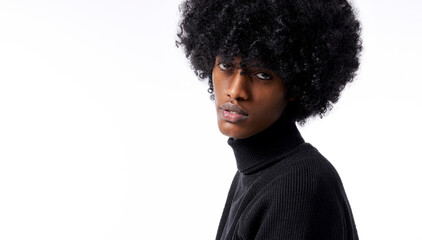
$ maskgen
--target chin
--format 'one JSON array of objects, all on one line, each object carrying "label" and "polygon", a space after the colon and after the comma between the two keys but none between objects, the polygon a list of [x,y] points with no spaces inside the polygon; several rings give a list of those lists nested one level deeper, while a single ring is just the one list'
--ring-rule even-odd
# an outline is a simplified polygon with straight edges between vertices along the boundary
[{"label": "chin", "polygon": [[236,139],[242,139],[247,138],[253,135],[253,134],[241,127],[232,123],[227,122],[223,121],[224,122],[219,122],[218,126],[221,133],[226,136],[229,137]]}]

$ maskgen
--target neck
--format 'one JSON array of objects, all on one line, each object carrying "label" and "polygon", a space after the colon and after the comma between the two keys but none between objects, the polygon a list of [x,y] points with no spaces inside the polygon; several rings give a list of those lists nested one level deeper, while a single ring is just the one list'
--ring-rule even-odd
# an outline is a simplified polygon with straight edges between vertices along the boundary
[{"label": "neck", "polygon": [[304,142],[295,124],[295,122],[284,117],[281,117],[268,128],[261,132],[255,135],[245,139],[237,139],[229,138],[228,143],[233,149],[237,163],[238,170],[244,174],[251,174],[277,162],[293,148]]}]

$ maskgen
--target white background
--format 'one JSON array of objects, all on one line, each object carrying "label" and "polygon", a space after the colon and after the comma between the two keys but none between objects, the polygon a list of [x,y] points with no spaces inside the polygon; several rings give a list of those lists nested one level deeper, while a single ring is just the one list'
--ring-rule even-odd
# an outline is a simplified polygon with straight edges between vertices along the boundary
[{"label": "white background", "polygon": [[[87,0],[35,1],[0,0],[0,239],[55,239],[101,240],[122,239],[214,239],[228,189],[236,169],[234,157],[225,137],[218,132],[213,104],[209,99],[205,84],[195,78],[181,50],[175,47],[179,1],[171,0],[151,1],[110,0],[106,1]],[[422,195],[421,112],[422,0],[355,0],[363,27],[364,49],[359,77],[345,91],[335,108],[326,118],[311,120],[301,131],[305,139],[319,149],[335,166],[343,179],[361,239],[422,239]]]}]

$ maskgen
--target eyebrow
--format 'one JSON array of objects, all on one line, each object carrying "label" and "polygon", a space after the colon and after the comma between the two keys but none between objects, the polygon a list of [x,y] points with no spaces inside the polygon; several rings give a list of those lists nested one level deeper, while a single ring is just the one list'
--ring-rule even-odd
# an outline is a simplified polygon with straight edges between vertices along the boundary
[{"label": "eyebrow", "polygon": [[235,59],[225,58],[221,56],[216,56],[216,62],[217,64],[224,63],[231,63],[235,69],[243,69],[247,71],[251,69],[259,69],[264,71],[268,71],[272,73],[276,73],[276,71],[272,70],[264,65],[261,60],[250,60],[245,62],[244,60],[240,61],[240,63],[235,63],[234,60]]}]

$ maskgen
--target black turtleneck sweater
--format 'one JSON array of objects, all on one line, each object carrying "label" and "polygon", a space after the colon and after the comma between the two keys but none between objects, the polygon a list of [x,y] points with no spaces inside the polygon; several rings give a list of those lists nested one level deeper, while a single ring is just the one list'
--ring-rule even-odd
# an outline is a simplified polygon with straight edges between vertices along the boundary
[{"label": "black turtleneck sweater", "polygon": [[311,145],[303,140],[294,122],[281,118],[261,133],[245,139],[237,139],[229,138],[228,143],[233,148],[237,163],[238,170],[231,186],[217,233],[217,240],[306,240],[357,240],[358,237],[351,210],[340,177],[332,165]]}]

